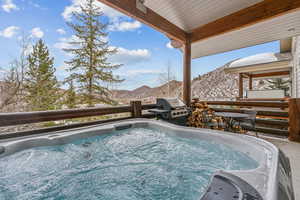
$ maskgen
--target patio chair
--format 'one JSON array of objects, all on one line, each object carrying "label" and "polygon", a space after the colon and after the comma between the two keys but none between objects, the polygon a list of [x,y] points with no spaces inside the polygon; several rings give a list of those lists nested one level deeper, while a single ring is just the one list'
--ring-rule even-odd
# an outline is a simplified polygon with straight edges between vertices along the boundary
[{"label": "patio chair", "polygon": [[253,110],[246,110],[242,113],[250,115],[249,116],[249,117],[239,120],[240,125],[243,129],[253,131],[255,132],[256,137],[258,137],[258,134],[256,128],[256,121],[257,111]]},{"label": "patio chair", "polygon": [[214,129],[225,128],[225,124],[222,122],[220,122],[213,119],[216,119],[216,115],[215,117],[214,113],[208,113],[208,111],[204,111],[202,114],[203,119],[203,123],[204,123],[206,128]]},{"label": "patio chair", "polygon": [[209,114],[208,111],[203,111],[202,114],[202,121],[204,124],[206,128],[212,128],[216,126],[216,124],[211,120],[213,120],[213,116],[210,112]]}]

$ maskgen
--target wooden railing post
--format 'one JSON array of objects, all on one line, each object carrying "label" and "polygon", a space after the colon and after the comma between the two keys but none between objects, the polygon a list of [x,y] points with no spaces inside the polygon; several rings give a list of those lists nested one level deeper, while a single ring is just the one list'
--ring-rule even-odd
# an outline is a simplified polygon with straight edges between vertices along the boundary
[{"label": "wooden railing post", "polygon": [[134,118],[138,118],[142,117],[142,106],[141,101],[131,101],[130,104],[132,108],[132,117]]},{"label": "wooden railing post", "polygon": [[300,142],[300,98],[291,98],[293,99],[289,99],[289,136],[289,140],[294,141]]}]

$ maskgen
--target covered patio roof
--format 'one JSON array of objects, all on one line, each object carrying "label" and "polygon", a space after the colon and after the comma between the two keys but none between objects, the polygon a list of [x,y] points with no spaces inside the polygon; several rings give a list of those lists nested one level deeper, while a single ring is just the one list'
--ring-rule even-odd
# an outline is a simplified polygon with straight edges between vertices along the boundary
[{"label": "covered patio roof", "polygon": [[190,103],[190,71],[191,59],[251,46],[294,36],[300,34],[300,0],[236,0],[226,1],[214,0],[189,0],[187,1],[177,0],[97,0],[103,3],[118,10],[123,13],[136,19],[146,24],[167,35],[177,47],[182,47],[184,54],[184,76],[183,80],[184,84],[183,89],[184,99],[186,103]]},{"label": "covered patio roof", "polygon": [[146,6],[184,31],[192,34],[192,58],[196,58],[246,47],[289,37],[295,34],[300,34],[300,11],[291,13],[286,12],[287,15],[281,16],[280,13],[285,13],[283,9],[291,10],[293,6],[289,9],[289,5],[297,4],[297,0],[292,1],[286,0],[277,1],[247,0],[236,0],[228,1],[212,0],[208,1],[202,0],[190,0],[186,1],[178,0],[146,0],[145,3]]}]

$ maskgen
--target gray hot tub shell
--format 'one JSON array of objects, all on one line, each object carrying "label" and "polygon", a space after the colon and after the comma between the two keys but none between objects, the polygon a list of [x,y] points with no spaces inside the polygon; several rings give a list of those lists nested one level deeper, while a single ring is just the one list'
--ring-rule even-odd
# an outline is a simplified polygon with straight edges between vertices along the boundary
[{"label": "gray hot tub shell", "polygon": [[[232,195],[232,199],[241,199],[288,200],[294,200],[294,196],[291,177],[291,170],[289,165],[289,161],[279,149],[272,144],[261,139],[245,135],[239,135],[221,131],[216,131],[205,129],[198,129],[173,125],[162,121],[142,119],[134,119],[100,125],[74,129],[66,131],[61,131],[14,139],[9,139],[0,141],[0,157],[7,156],[16,152],[26,149],[39,146],[48,146],[64,144],[79,139],[104,134],[112,131],[134,127],[148,127],[162,130],[171,134],[175,134],[181,137],[195,138],[213,141],[225,144],[236,150],[245,153],[260,164],[256,169],[244,171],[219,171],[212,177],[210,186],[208,187],[207,192],[201,199],[207,200],[222,199],[222,195],[228,195],[225,190],[216,196],[208,194],[210,193],[215,184],[230,184],[235,190],[239,191],[237,196]],[[257,192],[256,196],[250,195],[250,189],[242,189],[244,188],[252,188],[253,192]]]}]

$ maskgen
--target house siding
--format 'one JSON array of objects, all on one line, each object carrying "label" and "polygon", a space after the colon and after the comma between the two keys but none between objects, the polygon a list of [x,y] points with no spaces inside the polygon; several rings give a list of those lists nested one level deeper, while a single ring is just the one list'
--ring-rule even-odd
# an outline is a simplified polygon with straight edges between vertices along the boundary
[{"label": "house siding", "polygon": [[300,98],[300,36],[298,36],[293,38],[293,49],[292,47],[293,55],[293,80],[292,97],[296,98]]}]

